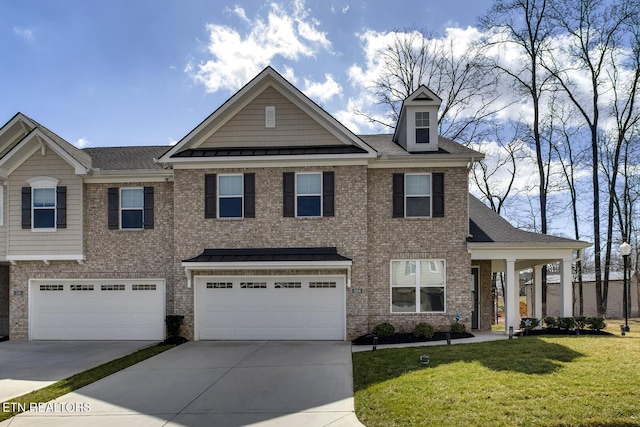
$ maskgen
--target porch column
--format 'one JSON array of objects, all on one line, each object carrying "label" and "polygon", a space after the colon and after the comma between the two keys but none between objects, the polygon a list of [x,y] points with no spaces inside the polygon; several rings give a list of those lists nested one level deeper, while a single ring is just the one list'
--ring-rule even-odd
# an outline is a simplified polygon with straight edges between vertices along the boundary
[{"label": "porch column", "polygon": [[515,259],[505,259],[505,293],[504,297],[505,311],[505,332],[509,332],[509,327],[513,327],[514,330],[518,330],[520,321],[519,308],[519,284],[516,279],[515,264]]},{"label": "porch column", "polygon": [[542,265],[535,265],[534,268],[534,273],[533,277],[534,281],[534,309],[533,313],[535,318],[542,320],[542,315],[543,311],[542,302],[543,301],[542,294]]},{"label": "porch column", "polygon": [[573,293],[572,272],[571,270],[573,259],[563,259],[560,263],[561,280],[560,281],[560,311],[562,317],[573,317]]}]

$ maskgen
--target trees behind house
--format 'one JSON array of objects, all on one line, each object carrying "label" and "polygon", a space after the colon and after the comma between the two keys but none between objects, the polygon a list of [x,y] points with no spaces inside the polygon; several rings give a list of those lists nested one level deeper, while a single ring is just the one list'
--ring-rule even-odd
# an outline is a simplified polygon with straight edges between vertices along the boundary
[{"label": "trees behind house", "polygon": [[[574,230],[570,237],[592,241],[598,310],[606,314],[609,273],[615,249],[623,241],[634,243],[639,240],[632,221],[640,187],[639,155],[640,113],[638,94],[640,78],[640,5],[638,0],[494,0],[493,5],[480,20],[482,35],[474,44],[454,40],[451,34],[439,38],[423,30],[393,31],[391,41],[379,56],[381,71],[371,90],[386,113],[384,122],[371,112],[359,112],[372,120],[388,126],[394,126],[402,100],[423,84],[443,98],[438,122],[440,134],[492,154],[473,170],[472,179],[477,189],[492,208],[499,213],[511,204],[521,210],[526,204],[520,192],[525,190],[537,196],[537,203],[531,204],[530,214],[535,230],[544,233],[571,223]],[[535,187],[524,189],[517,184],[518,172],[531,167],[533,162],[537,179]],[[585,235],[581,224],[588,217],[591,221],[592,235]],[[588,193],[590,208],[583,204]],[[571,217],[561,216],[564,211],[571,212]]]}]

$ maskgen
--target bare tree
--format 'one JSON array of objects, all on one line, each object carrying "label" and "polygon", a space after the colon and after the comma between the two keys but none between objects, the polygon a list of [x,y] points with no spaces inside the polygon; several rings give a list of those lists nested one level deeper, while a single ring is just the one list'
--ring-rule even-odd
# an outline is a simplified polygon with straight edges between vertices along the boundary
[{"label": "bare tree", "polygon": [[[557,83],[564,91],[588,127],[591,139],[593,208],[594,250],[595,275],[598,310],[600,314],[606,313],[608,282],[602,283],[601,243],[600,228],[599,133],[601,129],[600,117],[602,110],[600,99],[605,88],[606,71],[609,65],[610,53],[620,46],[625,24],[636,12],[635,2],[618,1],[613,3],[602,0],[579,0],[576,8],[576,0],[554,0],[553,5],[553,22],[568,34],[568,42],[559,46],[559,52],[566,61],[561,62],[554,56],[547,57],[543,65],[552,75]],[[576,73],[587,73],[590,82],[588,89],[578,85],[574,78]]]}]

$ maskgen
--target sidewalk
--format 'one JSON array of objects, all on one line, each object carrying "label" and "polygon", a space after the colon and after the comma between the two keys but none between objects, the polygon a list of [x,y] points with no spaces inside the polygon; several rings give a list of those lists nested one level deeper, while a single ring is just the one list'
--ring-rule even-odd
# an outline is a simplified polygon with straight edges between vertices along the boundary
[{"label": "sidewalk", "polygon": [[[474,332],[474,337],[468,338],[455,339],[451,340],[451,344],[465,344],[482,342],[504,340],[509,339],[508,335],[503,331],[494,331],[492,332]],[[420,347],[425,346],[429,346],[448,345],[444,339],[440,341],[433,341],[412,343],[396,344],[387,344],[377,345],[378,350],[390,348]],[[359,346],[351,345],[352,352],[372,351],[372,346],[368,345],[357,345]]]}]

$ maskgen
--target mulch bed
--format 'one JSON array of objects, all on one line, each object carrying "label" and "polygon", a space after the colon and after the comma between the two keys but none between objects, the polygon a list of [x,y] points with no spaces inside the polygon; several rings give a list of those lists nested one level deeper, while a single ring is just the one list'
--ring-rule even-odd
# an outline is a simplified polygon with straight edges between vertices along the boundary
[{"label": "mulch bed", "polygon": [[515,336],[547,336],[551,335],[556,336],[578,335],[605,336],[615,335],[606,331],[588,330],[590,329],[582,330],[570,330],[555,328],[544,328],[542,329],[536,329],[528,331],[522,331],[515,334]]},{"label": "mulch bed", "polygon": [[[396,333],[389,337],[378,339],[378,344],[392,344],[411,343],[435,341],[446,341],[446,332],[436,332],[432,338],[426,339],[417,337],[411,333]],[[352,345],[366,345],[370,346],[373,345],[373,334],[367,334],[352,340]],[[451,339],[470,338],[475,336],[470,333],[451,333],[450,335]]]}]

